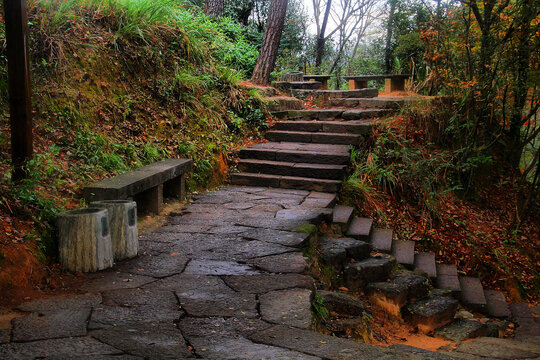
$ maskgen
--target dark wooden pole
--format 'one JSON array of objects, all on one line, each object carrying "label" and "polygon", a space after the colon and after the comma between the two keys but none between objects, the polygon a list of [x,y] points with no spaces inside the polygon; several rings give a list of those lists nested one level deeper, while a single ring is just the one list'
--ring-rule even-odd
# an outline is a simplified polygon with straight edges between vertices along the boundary
[{"label": "dark wooden pole", "polygon": [[31,157],[33,152],[32,141],[32,122],[30,76],[30,67],[27,42],[28,36],[26,5],[26,0],[3,0],[5,26],[6,30],[8,71],[11,135],[12,161],[13,169],[12,178],[15,182],[26,177],[25,164]]}]

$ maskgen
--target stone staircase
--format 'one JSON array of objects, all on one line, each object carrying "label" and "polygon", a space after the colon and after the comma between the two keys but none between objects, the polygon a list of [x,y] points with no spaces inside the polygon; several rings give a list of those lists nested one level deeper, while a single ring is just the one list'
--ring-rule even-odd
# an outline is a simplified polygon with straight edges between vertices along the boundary
[{"label": "stone staircase", "polygon": [[[502,292],[484,289],[479,279],[459,275],[456,265],[437,263],[435,254],[416,251],[414,241],[394,240],[392,229],[375,228],[371,219],[355,217],[351,207],[336,204],[331,213],[332,236],[320,238],[316,244],[319,263],[334,270],[341,278],[345,287],[354,292],[364,292],[373,304],[394,315],[399,316],[424,333],[438,332],[440,336],[457,341],[488,334],[488,327],[481,322],[454,318],[459,306],[492,318],[520,320],[526,337],[538,329],[537,322],[530,322],[531,316],[519,317],[519,311],[512,311]],[[318,86],[311,84],[292,83],[287,90],[293,95],[303,98],[310,97],[327,108],[313,109],[288,108],[289,97],[281,106],[273,107],[273,116],[279,120],[265,135],[267,142],[241,150],[237,173],[232,176],[232,184],[316,191],[330,193],[339,192],[349,164],[351,148],[360,146],[371,135],[373,119],[393,112],[414,99],[410,97],[377,97],[372,88],[361,91],[338,91],[318,90]],[[325,292],[324,296],[332,299],[326,306],[339,306],[348,294],[337,292]],[[460,334],[456,340],[456,332]]]}]

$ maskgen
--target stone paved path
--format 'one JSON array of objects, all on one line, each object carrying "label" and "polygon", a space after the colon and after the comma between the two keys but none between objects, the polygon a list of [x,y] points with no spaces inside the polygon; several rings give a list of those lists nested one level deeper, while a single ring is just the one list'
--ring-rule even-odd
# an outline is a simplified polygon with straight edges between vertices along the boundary
[{"label": "stone paved path", "polygon": [[190,358],[221,359],[450,359],[455,357],[403,346],[384,348],[329,336],[312,331],[311,297],[317,284],[313,278],[304,274],[307,266],[300,249],[309,239],[307,223],[317,223],[331,215],[328,208],[336,202],[333,194],[293,190],[245,187],[229,187],[197,196],[182,214],[172,214],[168,224],[153,232],[142,235],[140,239],[141,255],[134,259],[117,264],[113,270],[90,275],[79,295],[31,301],[20,306],[21,316],[13,320],[11,329],[0,333],[0,359],[28,359],[43,358],[66,359],[186,359]]}]

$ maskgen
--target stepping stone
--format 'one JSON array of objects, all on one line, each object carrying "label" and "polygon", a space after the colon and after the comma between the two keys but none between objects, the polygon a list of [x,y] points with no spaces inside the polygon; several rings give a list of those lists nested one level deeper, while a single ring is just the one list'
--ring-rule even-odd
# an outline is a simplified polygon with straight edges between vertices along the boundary
[{"label": "stepping stone", "polygon": [[392,247],[393,229],[386,229],[374,228],[372,233],[371,240],[371,244],[374,250],[386,253],[391,253]]},{"label": "stepping stone", "polygon": [[225,275],[252,275],[259,274],[259,272],[247,265],[231,261],[203,260],[192,260],[186,268],[183,274],[200,275],[212,275],[216,276]]},{"label": "stepping stone", "polygon": [[222,278],[228,286],[238,292],[245,293],[250,293],[261,294],[276,290],[281,290],[294,288],[313,289],[315,288],[314,280],[310,276],[298,274],[261,274],[263,275],[245,276],[226,276]]},{"label": "stepping stone", "polygon": [[368,218],[363,218],[355,217],[352,221],[346,234],[348,236],[360,240],[365,241],[369,241],[372,231],[373,224],[373,220]]},{"label": "stepping stone", "polygon": [[294,221],[299,220],[317,224],[325,220],[329,219],[332,213],[332,210],[327,208],[322,208],[318,209],[286,209],[278,211],[275,216],[276,219],[289,220]]},{"label": "stepping stone", "polygon": [[428,275],[431,280],[436,280],[437,276],[435,257],[435,253],[416,253],[414,263],[415,268],[420,270],[424,272]]},{"label": "stepping stone", "polygon": [[298,131],[271,130],[273,131],[266,131],[265,138],[270,141],[281,142],[297,142],[306,143],[329,144],[335,144],[358,145],[362,140],[362,136],[355,134],[324,132]]},{"label": "stepping stone", "polygon": [[343,113],[344,109],[316,109],[314,110],[293,110],[278,112],[273,112],[272,115],[279,118],[284,119],[300,121],[311,120],[323,121],[326,120],[332,120],[340,117]]},{"label": "stepping stone", "polygon": [[441,264],[437,264],[436,268],[437,272],[437,288],[451,291],[454,297],[459,297],[461,293],[461,286],[458,278],[457,267],[454,265]]},{"label": "stepping stone", "polygon": [[499,291],[494,290],[490,290],[484,289],[484,295],[486,300],[487,306],[487,312],[489,316],[500,318],[510,318],[511,314],[508,304],[503,293]]},{"label": "stepping stone", "polygon": [[537,317],[533,316],[531,309],[527,303],[513,303],[509,305],[512,316],[512,320],[519,325],[515,331],[514,335],[514,339],[521,341],[533,342],[539,344],[540,344],[540,322]]},{"label": "stepping stone", "polygon": [[345,120],[355,120],[366,119],[384,116],[390,113],[392,111],[385,109],[360,109],[358,110],[347,110],[343,112],[342,117]]},{"label": "stepping stone", "polygon": [[415,241],[404,241],[394,240],[392,246],[392,253],[398,263],[403,265],[408,268],[414,268],[414,259],[415,255],[414,253],[415,245]]},{"label": "stepping stone", "polygon": [[302,247],[306,243],[310,236],[311,235],[302,232],[286,231],[272,229],[266,228],[253,228],[249,230],[240,234],[243,237],[247,239],[256,240],[272,243],[278,244],[291,247]]},{"label": "stepping stone", "polygon": [[429,293],[431,288],[428,279],[424,276],[410,271],[404,270],[394,272],[391,276],[391,281],[392,283],[405,286],[407,289],[407,297],[409,301],[414,301],[426,297]]},{"label": "stepping stone", "polygon": [[365,360],[393,358],[387,355],[384,348],[355,341],[322,334],[312,331],[292,328],[285,326],[276,326],[256,333],[249,338],[255,342],[288,349],[330,360]]},{"label": "stepping stone", "polygon": [[269,111],[275,111],[294,110],[298,110],[303,108],[303,102],[297,98],[285,96],[275,96],[271,97],[264,98],[264,100],[267,104]]},{"label": "stepping stone", "polygon": [[451,323],[444,326],[436,330],[435,335],[442,338],[450,340],[456,342],[460,342],[469,339],[478,337],[482,337],[487,335],[487,325],[479,321],[467,320],[461,319],[457,319]]},{"label": "stepping stone", "polygon": [[262,319],[272,323],[291,326],[304,329],[310,328],[312,323],[311,302],[312,291],[305,289],[290,289],[286,290],[274,291],[264,294],[259,297],[260,305],[260,311]]},{"label": "stepping stone", "polygon": [[176,359],[193,358],[193,354],[189,350],[180,330],[176,328],[175,323],[139,323],[127,325],[119,326],[92,332],[92,336],[96,338],[100,341],[130,354],[147,358],[153,358],[157,357],[162,358]]},{"label": "stepping stone", "polygon": [[335,204],[336,200],[336,194],[331,193],[311,192],[300,205],[302,207],[307,207],[312,208],[310,207],[323,208],[331,208]]},{"label": "stepping stone", "polygon": [[333,208],[333,214],[332,223],[338,225],[342,232],[346,232],[351,221],[353,216],[353,208],[348,206],[338,205]]},{"label": "stepping stone", "polygon": [[372,257],[365,260],[347,265],[344,270],[344,278],[347,288],[354,290],[363,289],[366,284],[373,282],[380,282],[387,279],[395,264],[395,259],[391,257]]},{"label": "stepping stone", "polygon": [[458,356],[461,353],[468,355],[472,355],[489,359],[537,359],[540,355],[540,345],[529,342],[521,342],[508,339],[500,339],[488,337],[482,337],[469,342],[464,342],[459,345],[455,351]]},{"label": "stepping stone", "polygon": [[77,337],[73,338],[63,338],[38,341],[23,343],[13,343],[0,345],[0,359],[40,359],[44,358],[67,359],[81,358],[90,359],[114,359],[113,355],[122,355],[122,351],[90,337]]},{"label": "stepping stone", "polygon": [[405,306],[406,318],[408,322],[417,327],[420,332],[424,333],[428,333],[451,322],[457,309],[459,302],[453,298],[447,297],[430,297]]},{"label": "stepping stone", "polygon": [[265,271],[273,273],[304,273],[308,268],[306,261],[301,252],[291,252],[289,253],[275,255],[252,259],[248,261],[248,264]]},{"label": "stepping stone", "polygon": [[16,318],[12,320],[13,327],[12,334],[12,341],[17,342],[25,341],[42,340],[57,338],[62,338],[82,336],[86,336],[86,322],[90,315],[91,308],[82,308],[80,309],[67,309],[51,310],[41,313],[33,313],[27,316]]},{"label": "stepping stone", "polygon": [[476,311],[482,312],[486,311],[487,304],[482,284],[478,278],[460,276],[459,280],[462,291],[461,296],[461,300],[463,304],[471,308]]},{"label": "stepping stone", "polygon": [[358,240],[347,238],[324,238],[320,240],[321,248],[321,257],[326,264],[341,267],[347,260],[348,257],[358,261],[367,258],[371,251],[371,247],[368,243]]},{"label": "stepping stone", "polygon": [[361,315],[367,309],[363,301],[351,295],[343,293],[334,292],[330,291],[318,290],[316,293],[318,297],[322,298],[323,304],[328,311],[347,316],[357,316]]},{"label": "stepping stone", "polygon": [[339,133],[345,133],[352,134],[367,135],[371,134],[373,127],[372,123],[368,121],[345,122],[341,121],[336,121],[332,122],[322,122],[322,132]]}]

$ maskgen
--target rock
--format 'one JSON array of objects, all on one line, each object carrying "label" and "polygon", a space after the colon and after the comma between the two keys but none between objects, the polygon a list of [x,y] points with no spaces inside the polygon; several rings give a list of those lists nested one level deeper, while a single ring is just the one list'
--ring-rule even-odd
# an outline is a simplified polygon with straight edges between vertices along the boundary
[{"label": "rock", "polygon": [[272,323],[287,325],[305,329],[310,328],[312,323],[311,302],[312,291],[305,289],[291,289],[287,290],[283,290],[270,292],[260,296],[260,310],[262,319]]},{"label": "rock", "polygon": [[146,305],[129,307],[100,305],[93,310],[91,316],[87,329],[93,330],[119,326],[130,325],[141,323],[155,323],[160,322],[173,324],[175,320],[179,319],[184,313],[177,305],[175,309],[150,306]]},{"label": "rock", "polygon": [[347,287],[351,289],[362,289],[367,284],[371,282],[383,281],[387,279],[395,264],[395,259],[389,256],[384,256],[380,257],[372,257],[365,260],[347,265],[344,270],[344,278]]},{"label": "rock", "polygon": [[249,337],[253,341],[269,345],[287,348],[292,350],[326,359],[335,360],[368,360],[389,358],[384,351],[383,348],[354,341],[326,335],[311,331],[283,326],[279,325],[256,333]]},{"label": "rock", "polygon": [[368,323],[364,317],[360,316],[356,316],[354,317],[342,318],[332,319],[325,322],[325,327],[334,333],[353,334],[357,336],[361,336],[368,331]]},{"label": "rock", "polygon": [[478,321],[466,320],[462,319],[458,319],[453,322],[442,327],[436,330],[435,334],[439,337],[458,342],[468,339],[487,335],[487,326],[483,323]]},{"label": "rock", "polygon": [[509,322],[505,320],[491,319],[490,319],[486,322],[487,332],[486,337],[489,337],[502,338],[509,324]]},{"label": "rock", "polygon": [[323,238],[321,241],[321,257],[326,264],[342,267],[348,257],[358,261],[362,260],[368,257],[371,251],[371,245],[365,242],[348,238]]},{"label": "rock", "polygon": [[136,323],[134,324],[119,326],[97,331],[94,331],[90,334],[102,342],[133,355],[144,357],[158,357],[161,359],[182,359],[195,357],[188,349],[180,330],[176,328],[174,324],[164,323],[153,324],[147,323]]},{"label": "rock", "polygon": [[351,295],[343,293],[334,292],[330,291],[318,290],[316,294],[323,299],[323,303],[325,307],[328,311],[337,313],[341,315],[352,316],[362,315],[366,308],[363,301]]},{"label": "rock", "polygon": [[86,335],[86,322],[90,314],[90,308],[83,308],[79,309],[70,309],[50,310],[47,312],[33,313],[27,316],[13,319],[12,341],[24,341],[41,340],[57,338],[82,336]]},{"label": "rock", "polygon": [[474,317],[475,316],[471,313],[465,310],[464,310],[457,312],[457,314],[455,316],[456,318],[461,319],[473,319]]},{"label": "rock", "polygon": [[538,358],[540,355],[540,345],[537,344],[514,341],[506,339],[500,339],[485,337],[474,340],[470,342],[464,342],[459,345],[456,350],[457,353],[464,353],[484,357],[490,359],[525,359]]},{"label": "rock", "polygon": [[434,296],[421,300],[406,306],[406,319],[413,325],[418,327],[419,331],[424,333],[428,333],[452,321],[456,310],[458,306],[458,301],[452,298],[446,297],[432,297]]},{"label": "rock", "polygon": [[387,312],[395,316],[400,316],[401,308],[407,304],[407,297],[408,291],[406,285],[389,282],[376,282],[368,284],[366,291],[371,303],[383,309]]},{"label": "rock", "polygon": [[98,292],[115,289],[136,288],[154,281],[156,280],[151,277],[126,273],[108,271],[95,274],[87,275],[87,281],[81,286],[81,290],[91,292]]},{"label": "rock", "polygon": [[248,264],[262,270],[274,273],[303,273],[307,270],[308,266],[301,252],[291,252],[289,253],[281,254],[263,257],[252,259],[247,261]]},{"label": "rock", "polygon": [[395,284],[403,286],[407,289],[407,300],[412,301],[426,297],[429,293],[430,288],[429,281],[425,276],[416,274],[412,272],[408,271],[401,271],[393,274],[391,282]]},{"label": "rock", "polygon": [[89,337],[77,337],[73,338],[67,338],[44,340],[32,342],[20,343],[12,343],[0,345],[0,359],[31,359],[52,357],[56,359],[79,359],[86,356],[90,359],[96,359],[103,356],[121,355],[122,351]]}]

